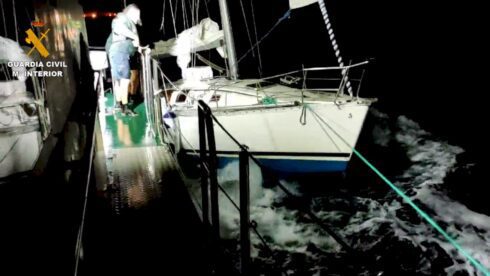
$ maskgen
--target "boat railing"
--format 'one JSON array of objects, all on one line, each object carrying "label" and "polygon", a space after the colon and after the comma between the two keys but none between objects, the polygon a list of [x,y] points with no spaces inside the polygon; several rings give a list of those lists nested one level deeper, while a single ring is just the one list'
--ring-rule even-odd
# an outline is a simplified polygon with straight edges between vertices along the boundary
[{"label": "boat railing", "polygon": [[[265,83],[276,84],[281,84],[288,87],[297,88],[299,92],[298,94],[290,94],[291,90],[285,90],[284,97],[279,94],[272,96],[276,99],[286,98],[291,100],[303,102],[307,98],[304,91],[316,92],[321,93],[326,92],[334,94],[338,97],[345,95],[347,82],[351,85],[352,90],[355,94],[349,96],[358,100],[360,91],[365,75],[365,67],[370,61],[365,61],[345,66],[329,67],[320,67],[304,68],[297,70],[258,79],[244,87],[245,90],[231,90],[226,88],[231,84],[219,85],[212,85],[207,90],[213,93],[212,99],[217,97],[216,93],[221,92],[246,93],[247,89],[254,90],[250,93],[255,93],[258,102],[262,102],[264,97],[260,91],[265,91],[270,86]],[[143,90],[146,98],[150,99],[150,101],[157,100],[154,106],[162,107],[161,97],[166,105],[171,103],[169,92],[180,91],[173,83],[163,72],[157,59],[151,58],[150,54],[143,54],[143,78],[149,81],[143,81]],[[157,115],[159,107],[157,110],[147,110],[147,115],[152,117],[148,121],[153,123],[161,119]],[[215,100],[216,108],[227,107],[227,105],[219,105]],[[192,107],[199,99],[192,99]],[[188,102],[180,104],[183,105],[190,104]]]},{"label": "boat railing", "polygon": [[[214,130],[215,118],[212,114],[211,110],[207,104],[200,100],[198,106],[199,148],[199,156],[201,168],[200,172],[201,192],[201,202],[202,218],[204,226],[210,235],[210,244],[214,252],[219,252],[221,235],[220,230],[219,191],[221,191],[231,203],[240,212],[240,273],[243,275],[250,275],[251,255],[250,228],[257,224],[250,221],[250,203],[249,180],[249,159],[248,152],[244,146],[240,145],[241,149],[239,156],[239,204],[237,204],[219,184],[217,175],[218,163]],[[257,235],[262,240],[265,247],[269,248],[266,242],[254,227]]]},{"label": "boat railing", "polygon": [[359,93],[366,71],[365,66],[369,64],[369,61],[364,61],[354,64],[350,64],[346,66],[326,67],[318,67],[304,68],[258,79],[258,82],[277,80],[282,84],[299,88],[303,91],[304,90],[330,92],[334,92],[339,96],[345,94],[347,82],[351,83],[356,94],[349,96],[359,98]]},{"label": "boat railing", "polygon": [[[162,92],[166,92],[165,79],[160,68],[158,60],[151,57],[150,52],[144,50],[141,54],[141,86],[145,104],[145,111],[149,128],[153,136],[160,140],[163,144],[164,137],[166,137],[167,130],[165,127],[163,120],[162,103],[161,96]],[[159,87],[161,82],[163,86],[163,90]],[[169,99],[165,99],[165,103],[169,103]]]},{"label": "boat railing", "polygon": [[[99,122],[99,108],[98,104],[95,104],[94,113],[89,113],[88,118],[91,122],[87,127],[87,131],[88,135],[86,149],[84,155],[82,164],[88,164],[81,168],[82,176],[80,183],[82,183],[82,191],[81,213],[79,219],[77,235],[75,245],[73,275],[76,276],[80,275],[84,265],[86,265],[84,258],[84,244],[86,236],[86,231],[87,217],[90,212],[87,210],[90,208],[89,204],[91,193],[95,183],[95,157],[97,149],[97,145],[102,142],[98,140],[100,137],[100,129],[98,128]],[[96,87],[100,88],[102,84],[98,83]],[[101,82],[104,80],[100,79],[96,82]]]}]

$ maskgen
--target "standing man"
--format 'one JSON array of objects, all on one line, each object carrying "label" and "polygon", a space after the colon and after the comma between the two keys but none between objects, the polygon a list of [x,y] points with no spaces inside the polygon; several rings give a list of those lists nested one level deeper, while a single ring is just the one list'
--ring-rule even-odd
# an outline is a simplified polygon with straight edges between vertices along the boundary
[{"label": "standing man", "polygon": [[117,14],[116,18],[112,22],[112,31],[106,43],[106,50],[109,56],[110,63],[116,101],[116,107],[120,106],[124,115],[131,116],[138,115],[128,107],[128,90],[131,78],[130,63],[130,59],[140,47],[140,43],[138,34],[136,24],[141,25],[140,12],[139,8],[134,4],[129,4],[122,12]]}]

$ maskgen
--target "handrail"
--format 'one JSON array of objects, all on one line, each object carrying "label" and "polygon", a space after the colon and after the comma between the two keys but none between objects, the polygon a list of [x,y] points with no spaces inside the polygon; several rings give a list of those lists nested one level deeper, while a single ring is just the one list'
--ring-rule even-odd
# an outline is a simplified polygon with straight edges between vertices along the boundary
[{"label": "handrail", "polygon": [[78,274],[79,263],[81,256],[83,237],[84,228],[88,202],[88,195],[91,181],[91,177],[93,169],[93,163],[95,148],[96,130],[95,132],[99,110],[97,105],[95,112],[93,125],[92,132],[92,139],[89,157],[89,164],[86,177],[85,184],[85,188],[83,206],[82,215],[77,236],[75,248],[75,261],[74,276],[77,276]]},{"label": "handrail", "polygon": [[145,104],[145,108],[147,120],[151,127],[152,134],[155,135],[154,129],[155,125],[154,100],[151,69],[152,60],[148,52],[144,51],[141,53],[142,69],[142,76],[143,82],[142,82],[144,97],[144,99],[147,104]]},{"label": "handrail", "polygon": [[[95,103],[95,111],[93,116],[92,133],[92,137],[90,146],[90,150],[88,158],[89,165],[88,163],[87,173],[85,181],[85,190],[83,196],[83,204],[82,215],[80,221],[76,242],[75,249],[75,259],[74,276],[78,276],[79,264],[81,257],[83,253],[83,237],[88,204],[89,190],[91,185],[94,168],[95,145],[96,143],[96,131],[99,115],[99,105],[97,100]],[[96,90],[97,97],[103,97],[104,92],[101,86],[100,89],[101,94],[98,94]],[[103,85],[102,84],[102,80],[103,79],[99,78],[96,85]]]},{"label": "handrail", "polygon": [[[345,77],[333,79],[328,79],[325,81],[331,81],[335,80],[340,81],[339,87],[325,88],[321,88],[306,87],[306,78],[307,72],[333,71],[337,70],[349,72],[349,69],[359,67],[368,64],[370,61],[366,61],[339,67],[316,67],[306,68],[263,78],[256,79],[256,83],[276,78],[302,72],[303,74],[303,87],[300,94],[298,96],[303,103],[305,97],[304,92],[306,90],[322,93],[323,92],[336,92],[336,97],[339,97],[339,95],[345,85]],[[166,80],[174,89],[180,90],[163,72],[156,59],[151,58],[156,67],[156,72],[153,72],[158,76],[158,72],[160,72],[161,78],[165,87]],[[218,91],[227,92],[231,92],[241,94],[246,94],[246,93],[224,89],[224,88],[232,84],[225,84],[227,85],[211,86],[206,89],[199,89],[206,91],[214,91],[214,93]],[[364,68],[359,79],[349,79],[351,83],[356,83],[357,85],[356,94],[352,96],[359,100],[359,94],[362,82],[364,78],[365,70]],[[155,96],[163,91],[158,89],[154,93]],[[169,100],[165,94],[167,104],[169,104]],[[339,105],[342,103],[335,101]],[[317,81],[320,79],[312,79]],[[260,90],[254,89],[256,92]],[[245,90],[248,87],[244,87]],[[199,99],[193,99],[196,101]]]},{"label": "handrail", "polygon": [[361,62],[354,64],[345,66],[331,67],[317,67],[305,68],[284,73],[262,78],[259,79],[261,80],[265,80],[277,78],[283,76],[304,72],[321,71],[322,71],[343,70],[358,67],[369,64],[369,61],[363,61],[365,62]]},{"label": "handrail", "polygon": [[[239,207],[231,197],[219,184],[217,180],[217,157],[213,123],[215,118],[212,115],[211,109],[201,100],[199,100],[198,111],[199,138],[201,169],[201,186],[203,222],[207,230],[211,227],[211,238],[213,248],[213,252],[217,252],[220,237],[219,230],[219,219],[218,188],[240,213],[240,250],[241,262],[240,271],[242,275],[249,275],[251,264],[251,252],[250,229],[254,229],[253,230],[269,253],[272,252],[269,246],[256,227],[256,223],[250,220],[250,203],[249,180],[249,152],[244,148],[240,153],[239,163],[240,171],[239,183],[240,185],[240,196]],[[209,221],[209,211],[211,211],[211,224]],[[208,191],[212,197],[209,198]],[[208,190],[208,184],[211,184],[209,188]],[[211,206],[208,205],[210,200]]]}]

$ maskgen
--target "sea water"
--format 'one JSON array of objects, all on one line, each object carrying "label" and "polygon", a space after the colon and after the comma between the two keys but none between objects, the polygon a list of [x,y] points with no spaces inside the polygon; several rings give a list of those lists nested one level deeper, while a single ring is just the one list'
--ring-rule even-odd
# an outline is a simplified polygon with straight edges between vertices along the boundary
[{"label": "sea water", "polygon": [[[351,247],[372,257],[373,262],[365,262],[354,259],[346,253],[338,243],[298,209],[291,198],[287,197],[279,188],[264,182],[261,170],[252,162],[250,174],[251,220],[257,223],[257,229],[273,252],[268,252],[258,237],[252,231],[253,255],[255,268],[265,275],[320,275],[328,274],[345,275],[482,275],[451,245],[420,217],[417,213],[359,162],[352,160],[346,177],[340,179],[325,177],[281,182],[306,205],[325,223],[335,230]],[[392,181],[435,220],[468,252],[484,266],[490,267],[490,216],[472,210],[458,200],[451,198],[445,179],[458,168],[466,168],[469,164],[459,162],[457,157],[464,153],[464,149],[441,140],[424,130],[414,121],[404,116],[392,117],[373,109],[369,114],[372,124],[365,127],[366,138],[373,142],[366,146],[368,156],[376,156],[375,162],[380,164]],[[234,240],[239,238],[239,213],[222,194],[220,198],[221,232],[224,239]],[[233,163],[219,171],[219,182],[238,204],[238,163]],[[465,185],[463,178],[461,185]]]}]

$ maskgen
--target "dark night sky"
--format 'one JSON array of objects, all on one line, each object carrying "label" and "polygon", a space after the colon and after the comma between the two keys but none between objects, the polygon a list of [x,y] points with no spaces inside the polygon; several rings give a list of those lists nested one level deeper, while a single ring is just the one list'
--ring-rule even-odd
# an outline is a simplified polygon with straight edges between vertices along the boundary
[{"label": "dark night sky", "polygon": [[[474,126],[484,124],[486,103],[483,98],[488,91],[488,67],[479,68],[488,61],[487,25],[484,9],[469,2],[426,1],[416,0],[409,1],[365,0],[326,0],[327,5],[344,59],[358,61],[374,57],[374,62],[369,68],[368,79],[361,95],[377,96],[380,100],[377,106],[383,111],[407,115],[442,137],[478,152],[478,145],[483,145],[485,138],[481,133],[482,129]],[[335,61],[318,6],[314,5],[292,12],[291,17],[280,25],[261,45],[264,76],[302,67],[333,65]],[[143,42],[173,37],[171,14],[167,12],[165,36],[159,31],[162,15],[162,1],[141,1],[136,1],[142,9],[143,27],[140,32]],[[254,0],[259,38],[288,10],[287,0],[263,1]],[[250,48],[238,0],[229,0],[238,57]],[[83,0],[86,11],[98,8],[117,10],[122,2],[113,0],[95,1]],[[241,77],[257,77],[257,60],[249,57],[240,64]],[[105,38],[109,31],[109,22],[99,22],[96,31]],[[219,22],[217,0],[210,0],[211,18]],[[250,17],[250,0],[243,0],[246,10],[246,14]],[[89,38],[93,33],[94,24],[88,23]],[[182,17],[177,19],[178,31],[182,31]],[[253,22],[249,17],[249,27]],[[201,11],[206,12],[203,5]]]}]

